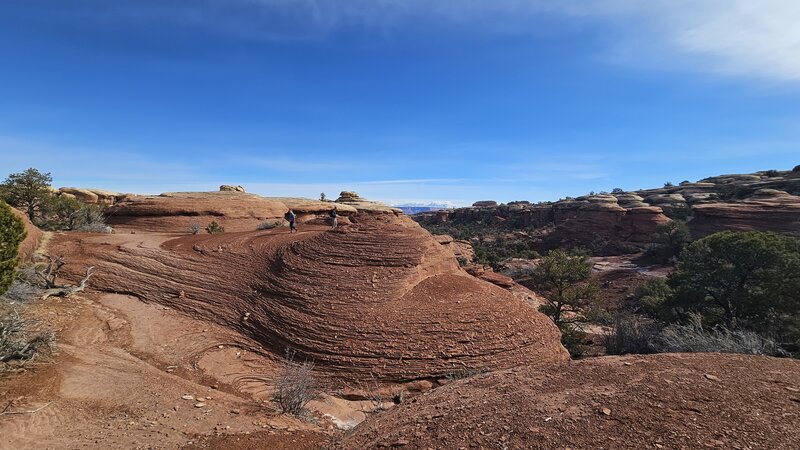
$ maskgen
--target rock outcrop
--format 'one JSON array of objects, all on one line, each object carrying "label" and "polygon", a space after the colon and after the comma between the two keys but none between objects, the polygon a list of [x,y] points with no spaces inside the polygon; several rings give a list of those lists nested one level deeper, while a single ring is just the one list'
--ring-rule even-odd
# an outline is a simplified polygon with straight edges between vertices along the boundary
[{"label": "rock outcrop", "polygon": [[296,214],[300,223],[326,220],[329,211],[335,206],[342,217],[342,224],[348,223],[347,216],[355,214],[357,210],[351,206],[300,198],[269,198],[237,191],[222,191],[218,192],[196,192],[166,193],[155,196],[127,196],[108,209],[109,224],[120,230],[124,229],[184,233],[192,222],[204,226],[214,220],[228,231],[253,231],[261,222],[282,221],[285,213],[291,208]]},{"label": "rock outcrop", "polygon": [[[94,289],[126,293],[223,325],[256,340],[277,359],[289,348],[297,352],[297,358],[314,361],[321,376],[366,381],[402,381],[439,378],[460,370],[485,370],[565,361],[569,356],[559,342],[560,333],[549,319],[508,291],[464,273],[451,253],[425,230],[405,216],[367,211],[355,213],[352,225],[335,229],[310,226],[297,235],[275,230],[236,233],[189,235],[171,239],[163,235],[127,234],[81,237],[59,236],[53,251],[70,255],[70,272],[78,274],[88,265],[95,266]],[[160,210],[197,212],[199,198],[174,195],[143,199],[137,212]],[[236,205],[232,198],[225,202],[233,211],[215,211],[240,214],[255,206],[266,206],[251,199]]]},{"label": "rock outcrop", "polygon": [[723,230],[755,230],[783,232],[800,236],[800,171],[766,171],[753,174],[713,176],[695,183],[685,182],[677,186],[668,185],[662,188],[629,192],[615,191],[610,194],[591,195],[557,201],[533,204],[521,201],[498,205],[487,202],[476,202],[471,208],[459,208],[418,214],[413,217],[422,224],[440,224],[446,222],[458,224],[480,223],[484,226],[494,226],[504,230],[535,229],[536,248],[544,250],[560,246],[583,246],[598,254],[618,254],[644,248],[651,242],[657,226],[672,219],[686,220],[694,237],[700,237]]},{"label": "rock outcrop", "polygon": [[246,192],[244,188],[240,185],[221,185],[219,189],[219,191],[224,192],[242,192],[242,193]]},{"label": "rock outcrop", "polygon": [[370,201],[359,196],[356,192],[348,191],[342,191],[339,197],[336,201],[337,204],[350,206],[360,211],[367,211],[379,213],[383,213],[402,214],[402,210],[400,209],[389,206],[380,202]]},{"label": "rock outcrop", "polygon": [[463,208],[415,215],[414,218],[424,224],[431,224],[447,222],[460,223],[479,223],[498,226],[507,229],[539,229],[537,248],[542,250],[563,246],[590,246],[607,253],[623,252],[628,247],[640,247],[649,242],[658,224],[669,221],[660,208],[648,206],[640,201],[640,197],[630,196],[625,198],[627,208],[621,206],[615,196],[605,195],[597,195],[565,200],[559,202],[534,204],[516,202],[512,205],[500,205],[493,207]]},{"label": "rock outcrop", "polygon": [[115,203],[120,194],[115,192],[105,190],[69,187],[63,187],[54,192],[58,195],[62,195],[70,198],[74,198],[85,203],[96,204],[103,204],[110,205]]}]

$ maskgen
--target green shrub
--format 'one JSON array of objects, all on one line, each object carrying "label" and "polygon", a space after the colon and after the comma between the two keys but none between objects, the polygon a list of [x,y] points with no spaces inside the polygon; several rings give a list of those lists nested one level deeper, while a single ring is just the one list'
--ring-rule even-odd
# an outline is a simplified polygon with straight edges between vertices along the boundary
[{"label": "green shrub", "polygon": [[767,177],[776,177],[780,176],[780,172],[776,170],[768,170],[764,172]]},{"label": "green shrub", "polygon": [[561,343],[568,351],[573,358],[578,358],[585,355],[588,348],[587,341],[587,334],[574,324],[570,323],[562,323],[559,327],[561,334]]},{"label": "green shrub", "polygon": [[39,214],[35,222],[41,229],[56,231],[85,231],[106,232],[105,215],[106,205],[88,204],[66,195],[56,195],[47,191],[42,197],[39,206]]},{"label": "green shrub", "polygon": [[538,309],[551,318],[556,325],[560,327],[565,323],[570,323],[583,320],[583,310],[597,294],[597,288],[593,283],[585,284],[591,275],[591,265],[586,255],[570,253],[557,248],[541,259],[539,264],[533,272],[532,277],[534,285],[542,291],[547,302]]},{"label": "green shrub", "polygon": [[225,231],[224,227],[219,224],[215,221],[213,221],[206,227],[206,231],[210,234],[217,234],[224,233]]},{"label": "green shrub", "polygon": [[668,283],[674,292],[666,306],[682,311],[684,319],[690,313],[698,314],[709,327],[721,325],[731,330],[749,330],[760,334],[774,336],[793,347],[800,343],[800,294],[800,239],[769,232],[737,232],[723,231],[691,243],[681,254],[676,269],[668,278]]},{"label": "green shrub", "polygon": [[19,246],[26,236],[26,232],[22,220],[14,214],[10,207],[4,202],[0,201],[0,295],[6,292],[13,282],[15,278],[17,265],[18,265]]},{"label": "green shrub", "polygon": [[655,234],[653,238],[654,242],[653,246],[650,248],[649,253],[661,263],[666,263],[671,262],[673,258],[677,257],[684,248],[691,240],[691,236],[688,227],[684,222],[674,220],[657,225]]},{"label": "green shrub", "polygon": [[35,223],[37,215],[40,211],[43,203],[47,196],[52,195],[49,190],[52,179],[50,173],[42,173],[35,169],[30,168],[21,173],[10,174],[6,180],[0,186],[0,197],[11,206],[25,210],[30,220]]},{"label": "green shrub", "polygon": [[651,277],[637,287],[632,298],[626,302],[625,308],[634,313],[640,313],[653,318],[663,319],[668,316],[668,302],[672,294],[672,290],[668,284],[666,278],[656,277]]}]

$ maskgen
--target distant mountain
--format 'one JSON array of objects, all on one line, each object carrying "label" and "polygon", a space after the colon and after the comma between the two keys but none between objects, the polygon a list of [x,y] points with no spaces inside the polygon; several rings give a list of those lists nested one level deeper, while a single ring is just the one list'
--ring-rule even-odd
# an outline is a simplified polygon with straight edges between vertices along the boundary
[{"label": "distant mountain", "polygon": [[425,212],[437,211],[438,210],[452,208],[453,206],[452,204],[440,203],[429,203],[425,204],[417,203],[405,203],[407,204],[393,205],[392,206],[401,210],[406,214],[409,215]]}]

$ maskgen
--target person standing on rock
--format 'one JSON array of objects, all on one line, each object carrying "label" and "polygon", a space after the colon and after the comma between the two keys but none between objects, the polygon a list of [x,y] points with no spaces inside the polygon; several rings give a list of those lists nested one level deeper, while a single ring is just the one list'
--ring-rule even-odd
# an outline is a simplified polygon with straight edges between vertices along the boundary
[{"label": "person standing on rock", "polygon": [[292,209],[291,209],[284,215],[285,219],[289,222],[290,232],[291,233],[297,232],[296,223],[296,216]]},{"label": "person standing on rock", "polygon": [[330,212],[331,221],[332,227],[333,229],[337,228],[337,222],[338,212],[336,207],[334,207]]}]

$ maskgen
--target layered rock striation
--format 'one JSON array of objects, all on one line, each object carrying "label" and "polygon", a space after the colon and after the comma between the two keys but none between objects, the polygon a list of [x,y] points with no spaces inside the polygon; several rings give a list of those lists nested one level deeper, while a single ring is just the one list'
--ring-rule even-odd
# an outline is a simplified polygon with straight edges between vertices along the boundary
[{"label": "layered rock striation", "polygon": [[[559,341],[560,333],[549,319],[504,289],[471,276],[460,269],[452,253],[418,225],[400,213],[364,209],[349,216],[351,223],[335,230],[310,224],[294,235],[278,229],[209,235],[187,235],[176,238],[167,234],[63,235],[53,244],[56,252],[70,255],[70,269],[77,277],[87,265],[95,266],[94,289],[128,293],[228,327],[260,342],[265,350],[278,358],[289,348],[301,359],[314,361],[319,372],[327,376],[359,380],[402,381],[442,377],[455,372],[552,363],[569,359]],[[175,195],[146,200],[147,209],[196,209],[197,198]],[[271,204],[250,199],[239,204],[228,200],[226,214],[240,214],[248,208]],[[129,226],[150,226],[145,217],[128,213]]]}]

